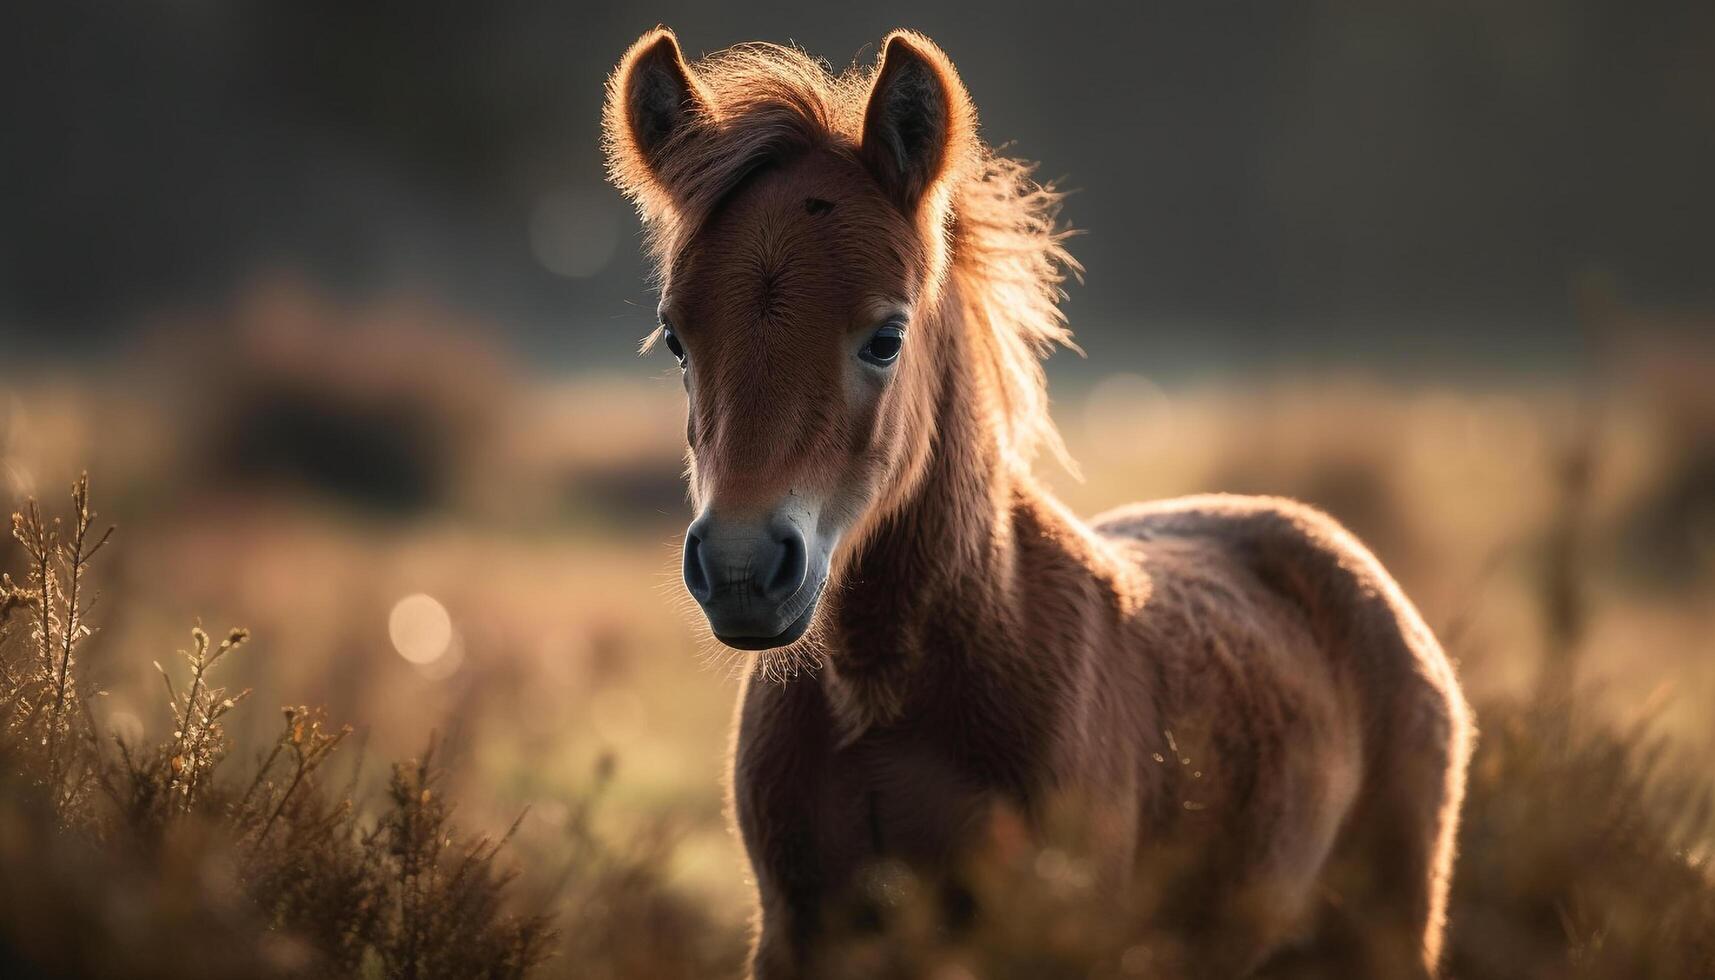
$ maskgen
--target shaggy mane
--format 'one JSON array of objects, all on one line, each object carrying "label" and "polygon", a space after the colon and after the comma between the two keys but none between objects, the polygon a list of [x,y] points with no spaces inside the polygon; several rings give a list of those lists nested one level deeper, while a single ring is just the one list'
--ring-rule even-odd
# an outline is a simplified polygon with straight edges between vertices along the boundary
[{"label": "shaggy mane", "polygon": [[[623,68],[608,81],[603,135],[610,179],[636,204],[657,276],[721,202],[750,174],[762,167],[813,149],[827,149],[856,160],[868,97],[879,67],[854,65],[839,73],[799,49],[762,42],[731,47],[689,65],[698,122],[671,135],[650,164],[633,141],[626,118]],[[997,154],[977,136],[973,109],[968,126],[955,127],[957,145],[950,147],[944,204],[925,203],[943,211],[948,254],[937,265],[946,269],[969,326],[988,341],[1002,404],[1002,444],[1011,460],[1026,468],[1044,445],[1069,469],[1075,469],[1050,418],[1042,360],[1057,344],[1076,349],[1059,304],[1066,275],[1081,276],[1082,268],[1063,245],[1071,232],[1058,224],[1063,192],[1033,180],[1034,165]],[[949,63],[943,67],[968,103]]]}]

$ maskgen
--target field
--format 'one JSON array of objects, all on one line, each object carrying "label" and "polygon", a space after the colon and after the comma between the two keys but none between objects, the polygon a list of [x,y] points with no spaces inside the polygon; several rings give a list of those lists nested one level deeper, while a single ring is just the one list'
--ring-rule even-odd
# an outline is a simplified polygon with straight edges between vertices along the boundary
[{"label": "field", "polygon": [[[115,745],[171,744],[205,721],[169,705],[155,660],[184,688],[191,628],[250,630],[210,683],[252,693],[219,718],[228,758],[211,760],[207,802],[137,817],[91,784],[36,808],[31,795],[73,777],[42,765],[15,724],[3,755],[14,792],[0,811],[0,960],[54,975],[99,975],[124,962],[147,974],[219,975],[237,961],[262,974],[456,975],[479,969],[411,936],[424,921],[467,938],[482,971],[619,978],[737,974],[751,902],[745,862],[723,814],[722,778],[736,676],[746,661],[712,645],[680,597],[676,545],[687,517],[681,486],[682,393],[657,359],[620,374],[529,375],[465,325],[405,300],[352,310],[279,282],[239,303],[216,348],[157,340],[103,362],[14,372],[0,380],[0,490],[15,509],[32,496],[60,516],[79,471],[92,474],[96,533],[119,525],[88,571],[90,637],[72,643],[90,776],[121,779]],[[1454,656],[1483,728],[1456,887],[1450,972],[1458,977],[1715,976],[1715,828],[1708,805],[1715,724],[1715,404],[1707,351],[1638,346],[1593,379],[1494,377],[1450,385],[1333,371],[1180,381],[1057,361],[1054,410],[1082,476],[1040,468],[1080,514],[1137,499],[1213,490],[1282,493],[1318,504],[1351,526],[1396,574]],[[364,930],[322,921],[340,886],[321,882],[302,901],[279,899],[307,871],[282,857],[264,886],[246,855],[276,837],[236,795],[272,748],[315,746],[277,706],[321,706],[326,737],[354,728],[310,776],[328,809],[327,844],[370,889]],[[1082,932],[1046,930],[1037,975],[1149,973],[1148,951],[1082,955]],[[424,867],[452,866],[484,834],[500,845],[464,878],[466,895],[422,886]],[[1010,976],[979,948],[924,953],[940,976]],[[25,599],[6,618],[6,664],[28,663],[35,647]],[[176,754],[159,769],[137,762],[121,787],[179,786]],[[29,581],[29,549],[9,545],[0,562],[20,589]],[[420,757],[434,732],[441,777],[388,763]],[[305,829],[316,815],[282,803],[275,816]],[[445,855],[431,847],[443,820],[459,829]],[[1054,862],[1034,861],[1039,888],[1053,893]],[[241,893],[256,914],[211,911]],[[269,774],[265,792],[295,792]]]}]

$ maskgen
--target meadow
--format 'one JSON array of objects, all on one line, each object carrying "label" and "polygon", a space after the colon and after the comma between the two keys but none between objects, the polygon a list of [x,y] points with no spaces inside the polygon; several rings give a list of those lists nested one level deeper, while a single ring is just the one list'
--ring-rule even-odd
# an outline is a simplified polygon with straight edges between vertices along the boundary
[{"label": "meadow", "polygon": [[[180,343],[171,326],[113,360],[11,371],[0,380],[0,492],[23,516],[5,550],[3,801],[0,805],[0,963],[17,975],[254,975],[692,977],[739,974],[750,915],[747,867],[723,811],[722,782],[733,697],[746,660],[713,644],[681,597],[676,546],[687,516],[681,483],[682,395],[663,357],[625,371],[530,374],[456,315],[404,297],[353,309],[289,280],[261,283],[220,316],[219,342]],[[1038,467],[1080,514],[1139,499],[1215,490],[1293,495],[1331,511],[1377,551],[1454,655],[1481,728],[1455,886],[1448,973],[1451,977],[1715,977],[1715,478],[1715,361],[1705,349],[1636,342],[1587,377],[1480,376],[1452,383],[1329,368],[1185,379],[1056,360],[1053,410],[1081,474]],[[1032,927],[917,944],[910,970],[938,977],[1162,975],[1147,945],[1108,943],[1079,899],[1076,862],[1048,851],[1010,859],[1013,902],[991,907]],[[68,490],[85,470],[93,488],[88,534]],[[113,523],[119,529],[84,568],[83,553]]]}]

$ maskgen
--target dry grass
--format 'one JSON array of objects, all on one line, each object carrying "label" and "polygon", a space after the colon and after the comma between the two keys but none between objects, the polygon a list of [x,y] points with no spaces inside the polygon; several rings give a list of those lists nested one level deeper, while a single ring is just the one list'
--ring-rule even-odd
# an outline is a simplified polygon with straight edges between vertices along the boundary
[{"label": "dry grass", "polygon": [[[328,763],[352,729],[329,727],[319,710],[288,706],[270,750],[252,767],[232,766],[225,720],[253,693],[218,686],[222,668],[250,639],[236,628],[218,643],[197,627],[176,671],[154,663],[165,688],[171,731],[154,742],[112,736],[97,721],[78,650],[90,635],[89,563],[111,532],[95,534],[86,476],[74,485],[70,520],[47,520],[33,498],[12,522],[28,568],[24,582],[5,578],[0,603],[0,781],[0,965],[58,976],[234,976],[520,977],[548,960],[556,938],[546,915],[518,911],[501,853],[516,827],[497,837],[464,834],[454,823],[433,739],[418,759],[394,765],[375,816],[364,819],[350,792],[324,783]],[[576,829],[586,851],[561,884],[595,888],[585,926],[598,937],[621,934],[613,925],[643,915],[650,925],[700,922],[660,891],[651,857],[613,855],[585,830]],[[640,954],[582,937],[567,947],[625,962],[704,968],[695,948]],[[626,968],[618,975],[652,975]]]}]

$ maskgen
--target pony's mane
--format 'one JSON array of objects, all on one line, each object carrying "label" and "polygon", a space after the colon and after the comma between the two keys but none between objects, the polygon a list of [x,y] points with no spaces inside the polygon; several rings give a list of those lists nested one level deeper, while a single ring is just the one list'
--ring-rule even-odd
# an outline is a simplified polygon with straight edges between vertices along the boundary
[{"label": "pony's mane", "polygon": [[[629,133],[621,70],[609,81],[603,134],[610,178],[636,204],[645,230],[645,243],[660,275],[675,253],[750,173],[808,150],[825,149],[857,158],[868,96],[879,67],[852,66],[840,73],[795,47],[750,42],[713,54],[690,66],[697,124],[681,128],[647,161]],[[950,147],[943,220],[949,230],[946,269],[966,320],[988,344],[998,382],[1004,451],[1025,468],[1044,445],[1068,468],[1072,465],[1049,414],[1042,360],[1057,344],[1075,348],[1060,303],[1066,277],[1083,271],[1063,245],[1070,232],[1057,222],[1063,193],[1033,179],[1034,165],[997,154],[977,137],[973,112],[971,126],[954,127],[964,145]]]}]

